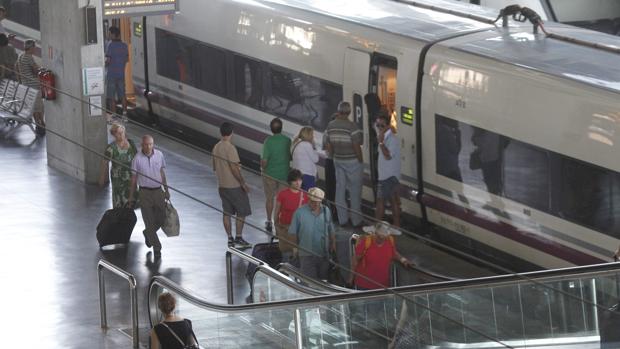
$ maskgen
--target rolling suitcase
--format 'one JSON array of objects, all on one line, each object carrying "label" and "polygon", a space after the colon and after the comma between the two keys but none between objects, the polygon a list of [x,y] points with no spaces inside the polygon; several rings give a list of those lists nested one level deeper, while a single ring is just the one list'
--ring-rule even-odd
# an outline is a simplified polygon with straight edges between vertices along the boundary
[{"label": "rolling suitcase", "polygon": [[[263,261],[269,265],[269,266],[274,268],[282,262],[282,255],[279,246],[278,242],[270,242],[268,243],[263,243],[255,244],[252,251],[252,256]],[[253,278],[257,267],[254,263],[249,263],[246,272],[246,277],[252,285]]]},{"label": "rolling suitcase", "polygon": [[101,247],[108,245],[119,244],[127,244],[129,241],[137,220],[134,210],[130,208],[114,208],[106,211],[98,224],[96,236],[100,246]]}]

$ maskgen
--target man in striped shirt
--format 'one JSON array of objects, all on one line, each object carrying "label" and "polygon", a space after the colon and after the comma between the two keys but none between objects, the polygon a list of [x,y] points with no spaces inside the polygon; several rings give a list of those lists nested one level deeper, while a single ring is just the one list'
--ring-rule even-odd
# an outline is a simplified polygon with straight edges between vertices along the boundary
[{"label": "man in striped shirt", "polygon": [[[363,132],[348,118],[351,112],[351,105],[347,102],[341,102],[338,106],[338,110],[336,118],[329,123],[326,130],[327,151],[333,158],[334,164],[336,171],[336,195],[335,199],[337,207],[338,221],[341,226],[347,225],[350,218],[352,226],[357,227],[361,226],[362,222],[361,209],[361,202],[363,171],[363,157],[361,147],[363,143]],[[350,204],[350,211],[347,207],[346,196],[347,189],[349,192]]]},{"label": "man in striped shirt", "polygon": [[33,56],[36,47],[34,39],[27,39],[24,44],[24,52],[19,56],[15,65],[20,83],[31,88],[38,90],[39,92],[35,100],[33,108],[33,115],[36,125],[37,133],[41,135],[45,133],[45,124],[43,114],[44,112],[43,107],[43,103],[40,90],[41,88],[38,76],[39,67],[36,63]]}]

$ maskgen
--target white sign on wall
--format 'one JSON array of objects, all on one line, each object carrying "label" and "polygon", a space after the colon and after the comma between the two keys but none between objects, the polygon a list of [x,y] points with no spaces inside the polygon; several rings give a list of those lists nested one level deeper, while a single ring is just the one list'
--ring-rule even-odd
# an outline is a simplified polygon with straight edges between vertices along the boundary
[{"label": "white sign on wall", "polygon": [[93,68],[83,68],[83,92],[85,96],[99,95],[103,95],[105,92],[105,84],[104,67],[95,67]]},{"label": "white sign on wall", "polygon": [[101,116],[103,115],[102,102],[102,96],[90,96],[89,99],[90,111],[90,115],[93,116]]}]

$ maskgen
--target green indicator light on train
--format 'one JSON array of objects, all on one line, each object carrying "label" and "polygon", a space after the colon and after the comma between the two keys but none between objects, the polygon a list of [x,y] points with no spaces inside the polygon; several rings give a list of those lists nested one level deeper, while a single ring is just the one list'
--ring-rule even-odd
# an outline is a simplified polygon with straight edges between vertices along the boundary
[{"label": "green indicator light on train", "polygon": [[413,108],[405,107],[401,107],[401,122],[404,124],[409,125],[413,125],[414,117],[414,110]]}]

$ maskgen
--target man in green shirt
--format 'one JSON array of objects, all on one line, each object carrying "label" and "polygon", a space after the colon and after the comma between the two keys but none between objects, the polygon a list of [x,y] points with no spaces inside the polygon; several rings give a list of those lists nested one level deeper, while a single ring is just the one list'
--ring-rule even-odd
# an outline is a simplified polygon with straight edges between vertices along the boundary
[{"label": "man in green shirt", "polygon": [[270,123],[270,127],[273,135],[264,140],[261,162],[264,189],[266,200],[266,211],[267,219],[265,223],[265,229],[271,233],[273,228],[272,217],[275,196],[278,192],[286,183],[289,170],[291,139],[281,134],[283,125],[282,120],[278,118],[274,118]]}]

